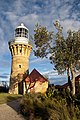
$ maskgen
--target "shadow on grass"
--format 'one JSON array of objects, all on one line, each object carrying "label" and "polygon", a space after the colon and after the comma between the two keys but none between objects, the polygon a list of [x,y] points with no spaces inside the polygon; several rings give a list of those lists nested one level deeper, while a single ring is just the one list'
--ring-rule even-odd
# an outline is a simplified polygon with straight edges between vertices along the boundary
[{"label": "shadow on grass", "polygon": [[19,102],[16,101],[18,100],[10,102],[9,102],[6,104],[15,110],[15,111],[19,113]]},{"label": "shadow on grass", "polygon": [[22,96],[15,97],[15,98],[12,96],[8,96],[7,99],[8,103],[7,101],[7,105],[13,109],[13,110],[17,112],[17,114],[23,119],[21,120],[25,120],[25,117],[21,114],[20,109],[20,101],[22,97]]},{"label": "shadow on grass", "polygon": [[7,105],[9,106],[19,113],[19,109],[20,101],[22,97],[23,96],[7,96]]}]

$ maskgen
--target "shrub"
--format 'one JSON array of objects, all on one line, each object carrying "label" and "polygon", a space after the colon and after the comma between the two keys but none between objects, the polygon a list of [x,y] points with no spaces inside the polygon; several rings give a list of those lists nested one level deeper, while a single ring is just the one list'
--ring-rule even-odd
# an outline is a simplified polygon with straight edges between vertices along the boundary
[{"label": "shrub", "polygon": [[53,98],[55,95],[55,98],[58,94],[58,89],[57,91],[53,85],[50,85],[48,88],[47,92],[46,93],[46,97],[51,98]]},{"label": "shrub", "polygon": [[61,97],[59,100],[56,98],[55,97],[51,98],[46,97],[46,94],[45,96],[39,93],[37,94],[33,93],[35,94],[30,94],[30,93],[24,96],[23,97],[20,103],[20,110],[22,114],[26,117],[26,120],[77,120],[76,116],[76,112],[74,111],[78,111],[78,115],[79,113],[78,109],[75,109],[72,103],[72,106],[68,106],[67,101],[65,99],[61,99]]}]

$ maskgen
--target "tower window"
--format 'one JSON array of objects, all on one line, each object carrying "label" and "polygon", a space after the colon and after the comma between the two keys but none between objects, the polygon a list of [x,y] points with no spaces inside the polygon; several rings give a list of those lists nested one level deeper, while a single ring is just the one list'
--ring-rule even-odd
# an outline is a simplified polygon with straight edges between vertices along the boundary
[{"label": "tower window", "polygon": [[21,68],[21,65],[19,65],[19,68]]}]

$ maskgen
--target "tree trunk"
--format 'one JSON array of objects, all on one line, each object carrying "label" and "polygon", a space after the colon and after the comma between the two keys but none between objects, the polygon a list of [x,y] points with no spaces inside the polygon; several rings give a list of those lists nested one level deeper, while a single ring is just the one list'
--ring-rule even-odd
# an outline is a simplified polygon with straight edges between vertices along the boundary
[{"label": "tree trunk", "polygon": [[72,79],[72,94],[75,95],[75,71],[73,67],[71,65],[71,69]]},{"label": "tree trunk", "polygon": [[68,83],[70,89],[70,93],[72,90],[72,84],[70,78],[70,68],[68,68],[67,71]]}]

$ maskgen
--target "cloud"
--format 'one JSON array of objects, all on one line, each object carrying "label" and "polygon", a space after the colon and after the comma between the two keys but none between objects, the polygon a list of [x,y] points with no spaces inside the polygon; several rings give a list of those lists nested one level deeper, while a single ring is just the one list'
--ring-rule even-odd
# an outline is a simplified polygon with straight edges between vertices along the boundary
[{"label": "cloud", "polygon": [[[10,52],[8,47],[8,41],[14,38],[14,31],[17,26],[22,22],[28,27],[31,36],[32,34],[33,36],[35,24],[38,22],[40,24],[46,26],[48,30],[54,30],[53,26],[53,22],[58,19],[63,27],[64,29],[64,33],[66,33],[68,29],[77,30],[79,29],[80,23],[80,1],[78,0],[58,0],[13,0],[15,1],[9,0],[2,0],[0,3],[0,69],[6,68],[10,68],[11,64],[10,65],[11,59]],[[42,73],[47,73],[47,72],[49,69],[52,70],[52,67],[47,63],[50,61],[46,61],[46,59],[33,58],[33,56],[31,56],[30,64],[32,65],[32,68],[35,67],[39,68]],[[56,74],[53,70],[53,74],[55,74],[56,76]],[[50,75],[52,76],[51,72]]]},{"label": "cloud", "polygon": [[71,5],[65,4],[66,5],[62,5],[64,6],[60,8],[59,12],[59,16],[61,20],[64,19],[66,19],[70,17],[70,13],[69,15],[70,9],[73,7]]},{"label": "cloud", "polygon": [[4,72],[0,72],[0,81],[9,81],[10,77],[10,72],[9,74],[7,70],[7,72],[2,71]]},{"label": "cloud", "polygon": [[4,75],[6,76],[0,75],[0,78],[8,78],[8,76]]},{"label": "cloud", "polygon": [[58,72],[55,70],[49,70],[45,72],[42,72],[43,75],[47,75],[46,74],[50,76],[57,75],[58,75]]},{"label": "cloud", "polygon": [[61,85],[68,82],[67,77],[66,75],[61,75],[63,76],[59,75],[61,76],[58,75],[56,75],[51,78],[49,78],[50,82],[51,83],[55,85]]},{"label": "cloud", "polygon": [[67,19],[63,21],[61,21],[61,25],[65,27],[64,28],[66,32],[70,29],[74,31],[76,31],[80,29],[80,22],[76,20],[70,19],[71,20]]},{"label": "cloud", "polygon": [[42,75],[47,75],[49,80],[51,84],[58,85],[56,84],[61,84],[61,85],[67,82],[67,77],[66,73],[61,75],[58,75],[58,74],[57,70],[46,70],[46,72],[42,72]]},{"label": "cloud", "polygon": [[[37,22],[38,22],[43,25],[47,26],[48,29],[52,29],[53,27],[52,25],[54,20],[59,19],[62,23],[64,19],[65,21],[64,20],[65,25],[63,24],[62,24],[64,28],[65,26],[68,31],[67,24],[66,18],[70,23],[72,22],[72,18],[71,17],[75,16],[76,19],[79,13],[78,9],[76,14],[75,10],[73,12],[73,5],[74,7],[76,9],[74,5],[75,4],[75,0],[70,0],[72,1],[66,0],[67,1],[56,0],[52,1],[52,0],[41,1],[43,0],[37,1],[38,0],[31,1],[33,0],[25,1],[27,0],[21,1],[23,0],[18,0],[13,2],[12,3],[14,4],[9,3],[10,5],[10,7],[5,3],[7,7],[7,11],[4,10],[2,15],[6,17],[6,18],[9,23],[10,27],[14,28],[18,25],[19,25],[20,22],[24,22],[26,26],[28,26],[30,30],[31,33],[33,33],[34,27]],[[79,22],[80,21],[76,20],[76,24],[79,24]],[[76,4],[76,6],[79,6],[79,4]],[[77,29],[77,26],[75,26],[75,29]],[[7,27],[7,23],[6,21],[6,25]],[[9,30],[9,25],[8,28]]]},{"label": "cloud", "polygon": [[46,60],[46,58],[40,59],[42,58],[36,58],[32,60],[30,60],[31,65],[33,63],[39,62],[38,63],[42,62]]},{"label": "cloud", "polygon": [[7,73],[3,73],[2,75],[10,76],[9,75],[11,74]]}]

